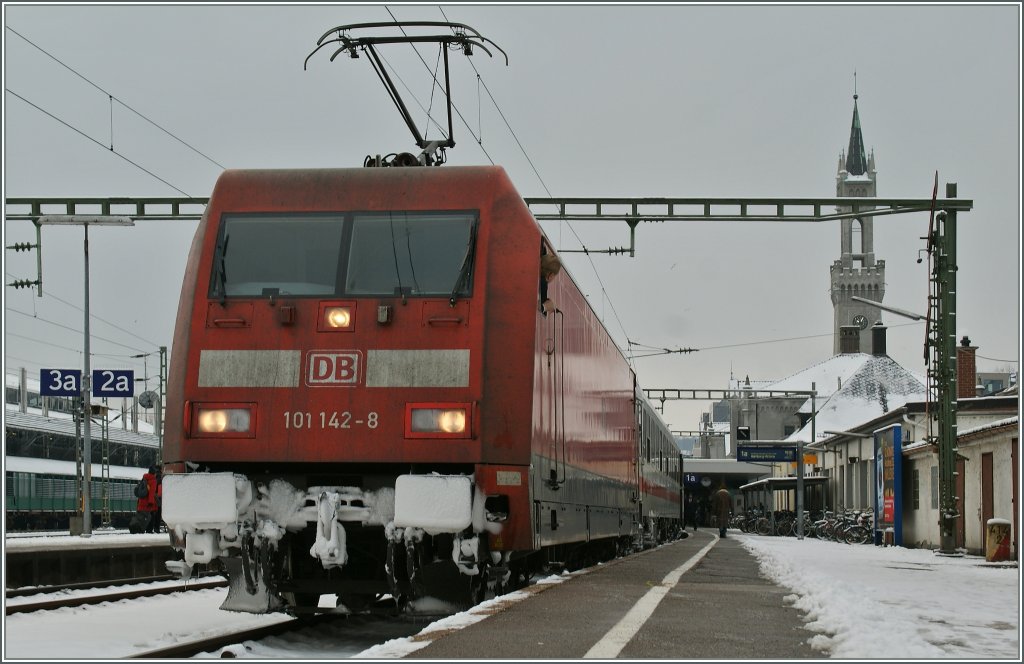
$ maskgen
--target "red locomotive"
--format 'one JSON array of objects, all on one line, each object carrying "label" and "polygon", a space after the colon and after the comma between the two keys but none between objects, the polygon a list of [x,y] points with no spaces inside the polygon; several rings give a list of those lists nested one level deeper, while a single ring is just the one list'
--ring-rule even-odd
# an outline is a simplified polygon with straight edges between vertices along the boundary
[{"label": "red locomotive", "polygon": [[219,178],[190,251],[177,319],[168,388],[163,515],[186,567],[219,561],[232,583],[225,609],[259,612],[309,609],[328,593],[353,610],[387,593],[401,603],[428,594],[464,604],[480,600],[486,590],[513,586],[554,562],[572,566],[678,533],[680,518],[680,462],[672,437],[638,389],[629,365],[565,269],[546,285],[554,309],[545,311],[540,298],[541,256],[556,253],[501,167],[410,168],[227,171]]}]

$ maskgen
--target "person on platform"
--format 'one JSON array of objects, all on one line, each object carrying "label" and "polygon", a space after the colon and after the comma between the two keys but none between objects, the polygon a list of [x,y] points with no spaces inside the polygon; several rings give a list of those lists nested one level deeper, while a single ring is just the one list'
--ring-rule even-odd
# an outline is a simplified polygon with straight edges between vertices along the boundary
[{"label": "person on platform", "polygon": [[694,499],[692,495],[688,495],[686,501],[684,508],[684,532],[687,525],[692,525],[694,532],[696,532],[698,528],[697,516],[698,502]]},{"label": "person on platform", "polygon": [[713,495],[713,512],[716,516],[720,539],[725,537],[731,514],[732,504],[732,497],[723,482],[717,492]]},{"label": "person on platform", "polygon": [[159,533],[160,507],[162,495],[162,486],[159,467],[153,464],[142,477],[148,488],[145,497],[139,497],[137,503],[137,512],[148,518],[143,532],[150,533]]}]

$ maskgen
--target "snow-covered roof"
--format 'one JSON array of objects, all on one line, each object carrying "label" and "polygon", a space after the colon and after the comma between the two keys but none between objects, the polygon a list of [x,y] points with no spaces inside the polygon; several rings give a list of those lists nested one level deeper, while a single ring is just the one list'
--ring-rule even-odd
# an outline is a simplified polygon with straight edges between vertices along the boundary
[{"label": "snow-covered roof", "polygon": [[1015,393],[1011,393],[1004,391],[984,396],[968,397],[961,397],[957,399],[958,405],[968,406],[973,404],[983,408],[987,405],[996,406],[1006,403],[1008,397],[1019,396]]},{"label": "snow-covered roof", "polygon": [[[778,391],[792,390],[797,391],[803,391],[812,390],[812,383],[817,393],[817,401],[822,402],[833,394],[855,374],[859,371],[872,356],[864,353],[838,354],[802,370],[786,378],[770,383],[766,389]],[[806,412],[810,412],[810,400],[808,399]]]},{"label": "snow-covered roof", "polygon": [[[813,381],[818,394],[815,404],[817,411],[814,426],[817,439],[828,438],[824,431],[845,431],[881,416],[911,401],[924,400],[927,395],[924,383],[915,375],[887,356],[857,353],[837,355],[772,385],[772,390],[809,390]],[[786,440],[811,442],[811,422],[793,434]],[[798,409],[803,413],[811,413],[811,404],[809,399]]]},{"label": "snow-covered roof", "polygon": [[[72,476],[76,476],[76,466],[75,462],[51,459],[9,456],[5,456],[4,463],[4,469],[8,472],[24,472],[36,474],[46,474]],[[110,465],[110,478],[137,480],[141,478],[147,469],[141,468]],[[97,480],[102,479],[102,464],[92,463],[92,479]]]},{"label": "snow-covered roof", "polygon": [[957,435],[958,438],[988,430],[996,429],[1005,426],[1017,424],[1019,421],[1019,415],[991,422],[963,430],[958,430]]},{"label": "snow-covered roof", "polygon": [[[27,413],[22,413],[16,408],[7,406],[4,412],[4,426],[43,432],[50,432],[74,437],[76,433],[75,422],[69,414],[52,411],[45,418],[39,409],[28,409]],[[108,438],[111,442],[149,447],[159,447],[159,441],[156,435],[142,431],[138,433],[120,428],[120,423],[113,423],[108,428]],[[93,426],[92,437],[98,440],[100,436],[100,430],[98,426]],[[140,421],[139,428],[143,428],[144,423]],[[152,425],[146,423],[146,427],[152,429]]]}]

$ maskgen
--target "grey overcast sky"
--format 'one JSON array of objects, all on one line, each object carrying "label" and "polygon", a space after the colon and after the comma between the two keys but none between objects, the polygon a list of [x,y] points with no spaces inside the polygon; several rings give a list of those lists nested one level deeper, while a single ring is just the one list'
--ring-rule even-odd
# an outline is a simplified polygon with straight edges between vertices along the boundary
[{"label": "grey overcast sky", "polygon": [[[935,173],[976,206],[959,216],[958,331],[977,343],[981,371],[1017,370],[1020,346],[1021,18],[1019,3],[955,5],[340,5],[48,5],[4,3],[4,197],[99,197],[208,196],[222,168],[357,167],[366,155],[415,150],[411,136],[367,62],[318,53],[304,72],[302,63],[322,34],[336,25],[373,21],[446,20],[468,24],[507,51],[509,64],[478,52],[472,59],[486,89],[461,53],[451,57],[453,99],[467,124],[457,119],[448,163],[503,165],[523,195],[634,197],[834,197],[838,155],[848,147],[855,75],[865,144],[876,155],[879,197],[928,198]],[[833,355],[829,268],[840,250],[840,224],[668,222],[637,227],[637,257],[567,254],[564,261],[619,345],[701,348],[700,352],[637,358],[634,365],[642,387],[725,388],[729,378],[780,379]],[[178,295],[195,223],[142,221],[132,228],[97,228],[90,232],[92,368],[145,368],[136,355],[170,345]],[[81,228],[47,227],[43,235],[44,295],[4,288],[5,369],[82,366],[83,248]],[[928,263],[916,263],[929,218],[920,214],[876,218],[874,249],[887,267],[885,303],[908,310],[925,311]],[[544,223],[559,249],[598,249],[629,244],[624,222]],[[422,127],[431,99],[431,76],[408,45],[382,51],[410,91],[406,100]],[[890,356],[922,375],[924,325],[888,314]],[[667,403],[665,417],[673,429],[694,430],[706,403]],[[35,255],[4,251],[5,283],[35,276]],[[5,244],[35,239],[30,222],[5,221]],[[422,47],[423,59],[433,68],[438,51]],[[433,116],[442,122],[440,93],[433,94]],[[155,354],[145,362],[149,375],[156,375]],[[160,127],[202,153],[192,152]]]}]

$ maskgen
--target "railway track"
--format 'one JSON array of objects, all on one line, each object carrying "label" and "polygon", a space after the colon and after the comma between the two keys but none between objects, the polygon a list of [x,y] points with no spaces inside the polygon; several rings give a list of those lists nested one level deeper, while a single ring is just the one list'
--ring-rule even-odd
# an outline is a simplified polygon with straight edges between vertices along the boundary
[{"label": "railway track", "polygon": [[[5,594],[7,598],[26,597],[44,594],[49,594],[72,590],[87,590],[114,586],[177,580],[178,576],[170,574],[153,576],[143,576],[109,580],[68,583],[56,585],[19,587],[6,589]],[[202,577],[215,577],[219,579],[224,578],[217,574],[204,573]]]},{"label": "railway track", "polygon": [[[294,618],[269,625],[241,630],[219,635],[176,644],[134,654],[130,658],[149,659],[170,659],[191,658],[203,653],[215,652],[225,647],[249,641],[257,641],[271,637],[282,637],[291,633],[304,632],[302,639],[307,646],[312,642],[322,643],[323,653],[329,653],[337,649],[337,637],[330,635],[333,627],[352,620],[349,632],[361,635],[358,646],[354,646],[352,638],[348,639],[345,647],[358,652],[391,638],[412,635],[421,630],[424,625],[405,621],[406,628],[383,638],[379,632],[380,625],[385,623],[394,624],[396,617],[388,612],[381,611],[368,614],[326,613],[300,618]],[[219,657],[225,658],[236,657],[231,651],[223,651]]]},{"label": "railway track", "polygon": [[[164,595],[180,592],[226,587],[228,582],[222,578],[217,578],[170,585],[118,591],[89,595],[77,595],[33,602],[6,604],[5,609],[6,615],[29,612],[98,604],[126,599]],[[39,595],[55,591],[53,586],[43,590],[38,589],[33,593],[24,592],[19,596]],[[58,589],[65,591],[75,589],[66,586]],[[12,597],[10,592],[7,597]],[[132,581],[138,583],[137,579]]]},{"label": "railway track", "polygon": [[229,645],[240,643],[244,641],[253,641],[283,634],[322,623],[326,621],[342,619],[344,616],[318,616],[308,619],[294,619],[283,622],[261,627],[248,629],[151,650],[133,655],[132,658],[155,659],[168,659],[189,658],[204,652],[212,652]]}]

